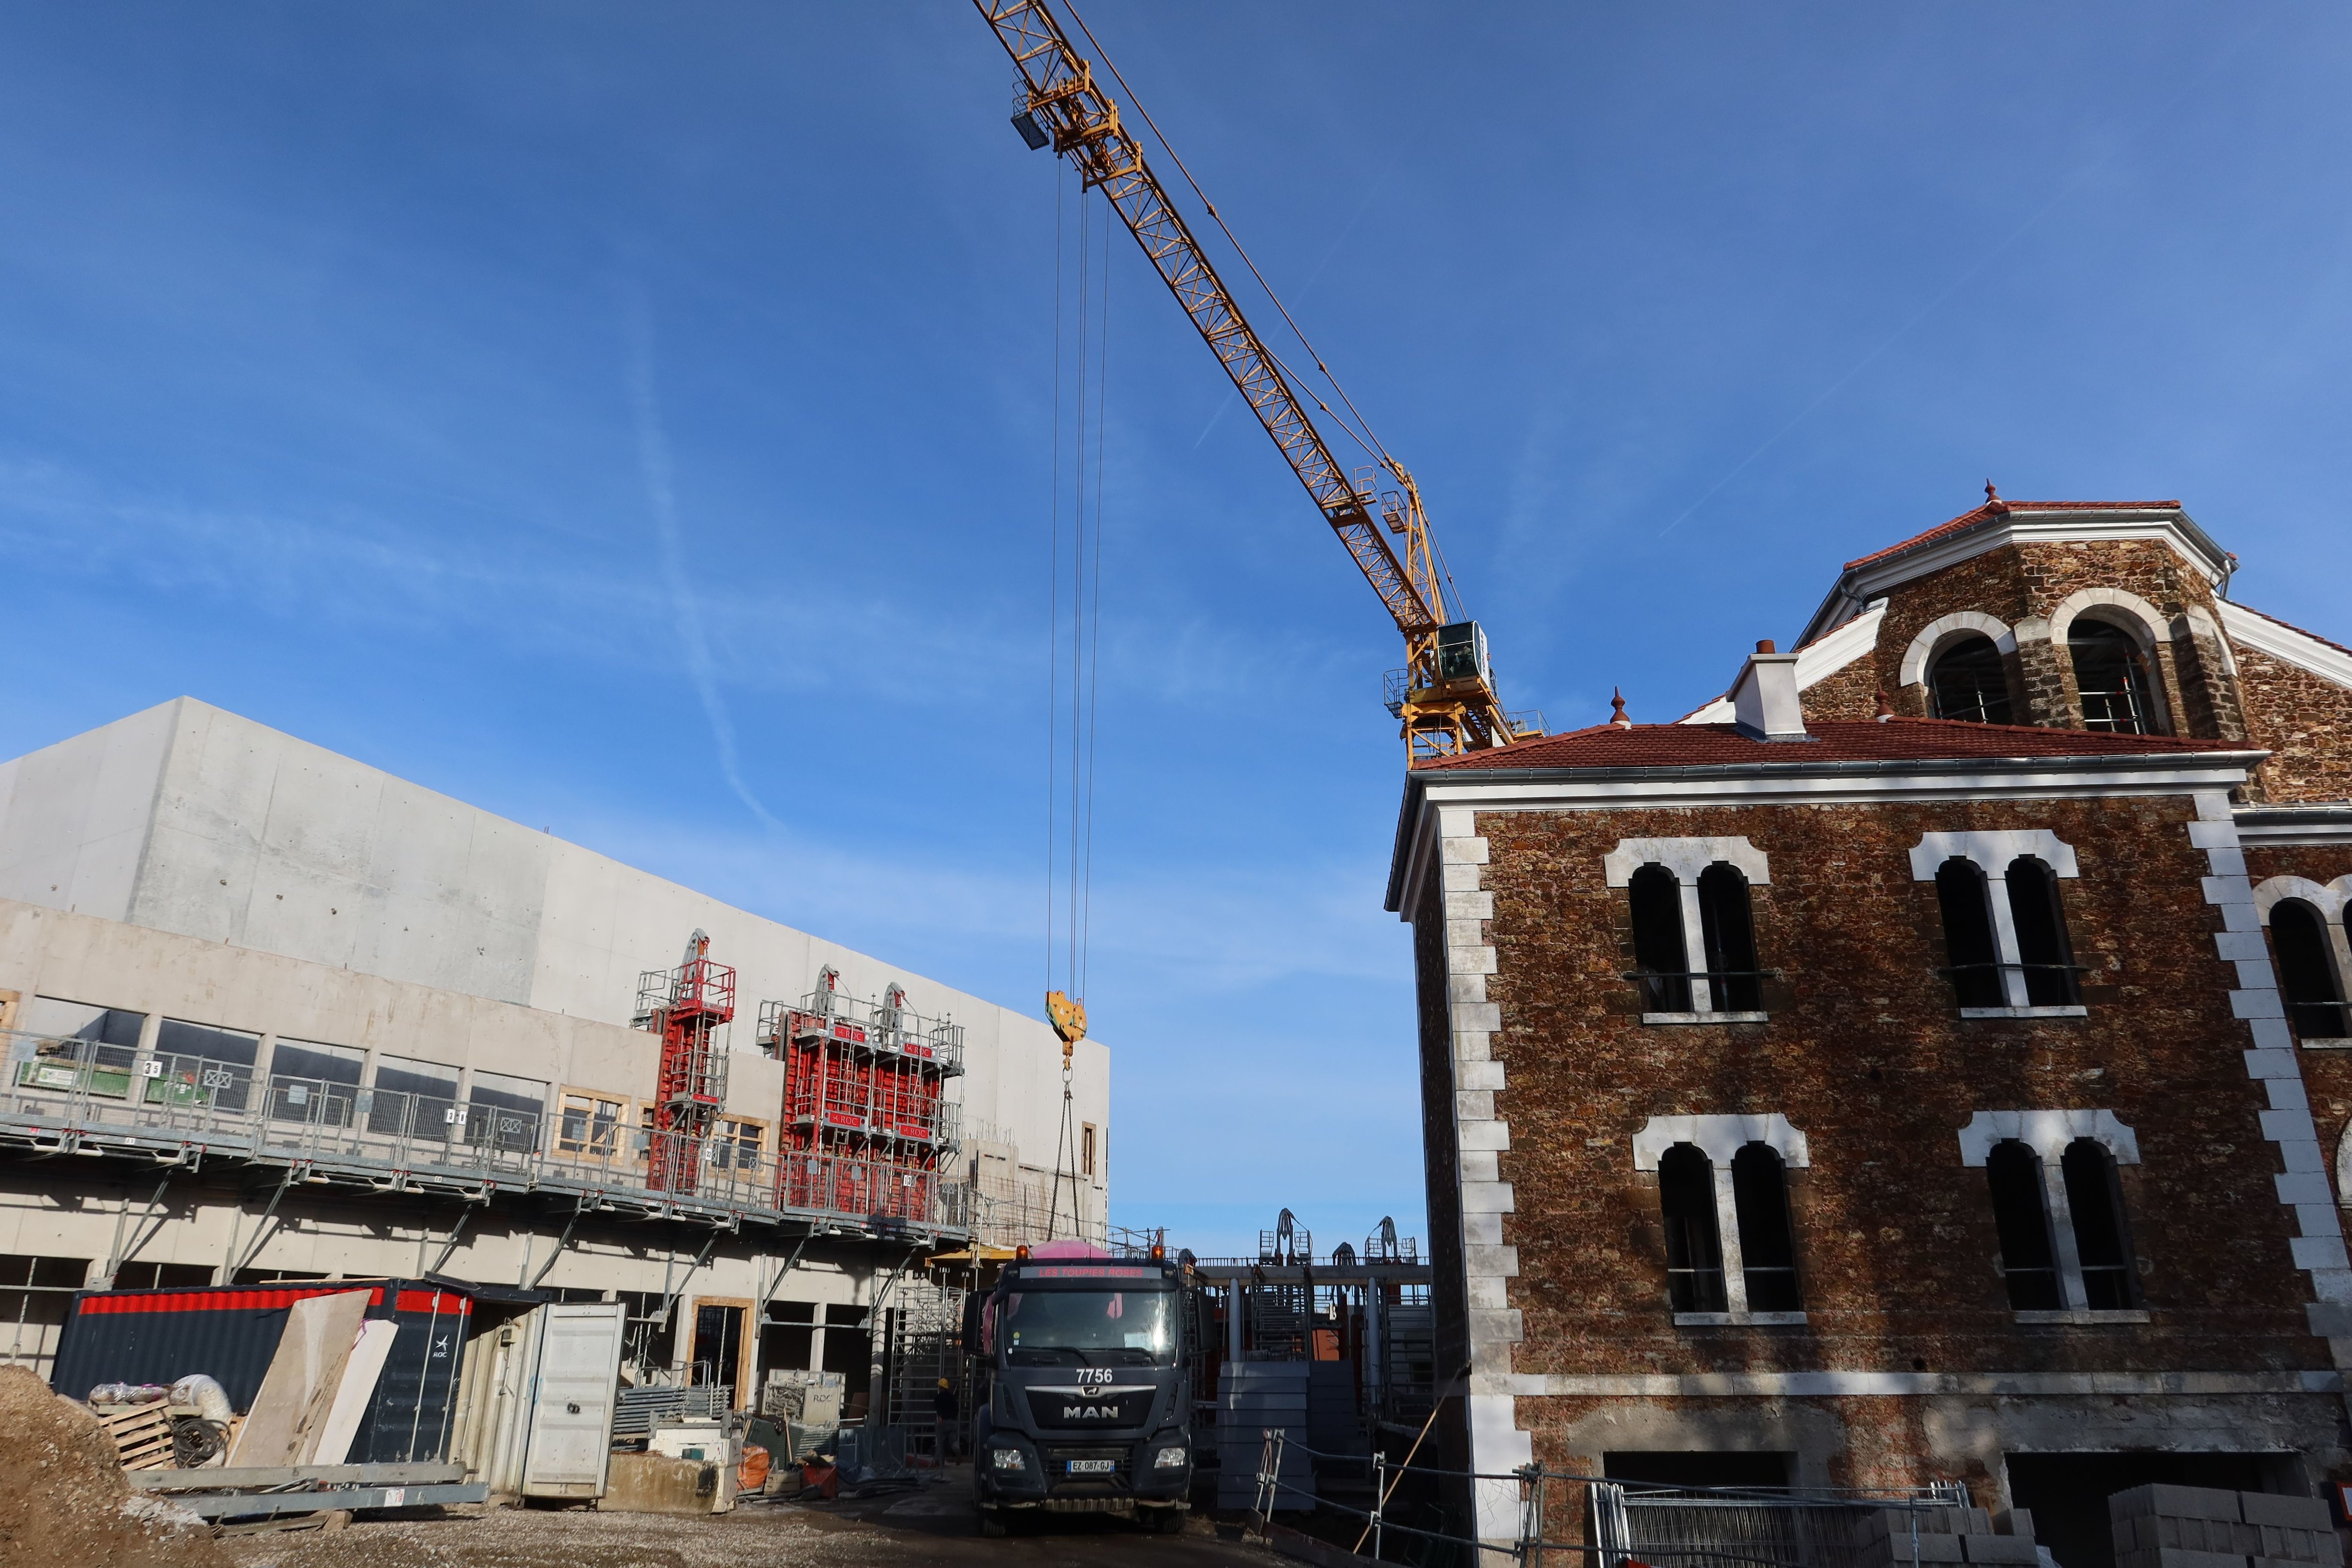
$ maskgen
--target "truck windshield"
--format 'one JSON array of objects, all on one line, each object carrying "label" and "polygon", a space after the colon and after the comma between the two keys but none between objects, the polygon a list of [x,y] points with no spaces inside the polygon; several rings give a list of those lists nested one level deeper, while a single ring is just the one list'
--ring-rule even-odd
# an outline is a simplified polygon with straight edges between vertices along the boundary
[{"label": "truck windshield", "polygon": [[1011,1364],[1126,1363],[1165,1363],[1172,1359],[1175,1347],[1173,1298],[1168,1291],[1117,1291],[1054,1289],[1010,1293],[1006,1298],[1001,1334]]}]

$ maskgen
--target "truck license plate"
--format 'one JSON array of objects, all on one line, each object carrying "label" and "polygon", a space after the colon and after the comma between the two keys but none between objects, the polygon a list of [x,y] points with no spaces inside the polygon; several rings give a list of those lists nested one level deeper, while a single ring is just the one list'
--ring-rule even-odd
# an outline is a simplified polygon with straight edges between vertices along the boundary
[{"label": "truck license plate", "polygon": [[1108,1474],[1116,1472],[1117,1460],[1106,1458],[1073,1459],[1067,1462],[1068,1472],[1074,1474]]}]

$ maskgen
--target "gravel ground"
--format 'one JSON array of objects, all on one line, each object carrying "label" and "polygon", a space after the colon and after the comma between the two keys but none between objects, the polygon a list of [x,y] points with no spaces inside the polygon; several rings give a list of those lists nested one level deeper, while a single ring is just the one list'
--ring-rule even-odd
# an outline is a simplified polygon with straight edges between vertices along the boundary
[{"label": "gravel ground", "polygon": [[917,1493],[810,1509],[759,1502],[717,1517],[692,1517],[512,1509],[452,1510],[466,1515],[226,1537],[218,1544],[236,1568],[733,1568],[745,1564],[791,1563],[793,1568],[865,1568],[868,1565],[1015,1563],[1041,1568],[1213,1568],[1232,1563],[1267,1568],[1280,1561],[1255,1545],[1221,1538],[1217,1528],[1196,1517],[1181,1536],[1149,1535],[1127,1521],[1103,1516],[1063,1516],[1042,1521],[1026,1532],[998,1540],[981,1539],[966,1481],[954,1478]]}]

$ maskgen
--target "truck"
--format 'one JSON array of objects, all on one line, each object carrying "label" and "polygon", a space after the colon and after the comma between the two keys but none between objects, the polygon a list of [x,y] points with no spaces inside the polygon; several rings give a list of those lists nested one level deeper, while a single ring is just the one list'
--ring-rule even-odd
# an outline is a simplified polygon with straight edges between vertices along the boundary
[{"label": "truck", "polygon": [[1143,1258],[1116,1258],[1078,1243],[1019,1248],[988,1293],[972,1297],[967,1331],[974,1487],[982,1535],[1003,1536],[1013,1523],[1049,1511],[1128,1514],[1149,1531],[1179,1532],[1189,1507],[1195,1457],[1192,1420],[1197,1345],[1185,1269],[1156,1246]]}]

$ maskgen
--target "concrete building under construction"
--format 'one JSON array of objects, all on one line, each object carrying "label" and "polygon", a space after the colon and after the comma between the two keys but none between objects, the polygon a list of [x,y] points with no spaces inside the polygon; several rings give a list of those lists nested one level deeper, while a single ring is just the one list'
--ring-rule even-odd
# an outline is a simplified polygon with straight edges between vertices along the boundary
[{"label": "concrete building under construction", "polygon": [[7,1046],[0,1144],[0,1334],[8,1357],[44,1373],[73,1291],[89,1286],[146,1287],[434,1274],[629,1303],[632,1377],[731,1385],[739,1404],[774,1369],[837,1370],[854,1396],[866,1382],[873,1297],[920,1246],[1104,1233],[1109,1155],[1108,1051],[1081,1041],[1071,1078],[1076,1149],[1061,1149],[1063,1046],[1045,1023],[763,918],[185,697],[0,765],[0,1026]]}]

